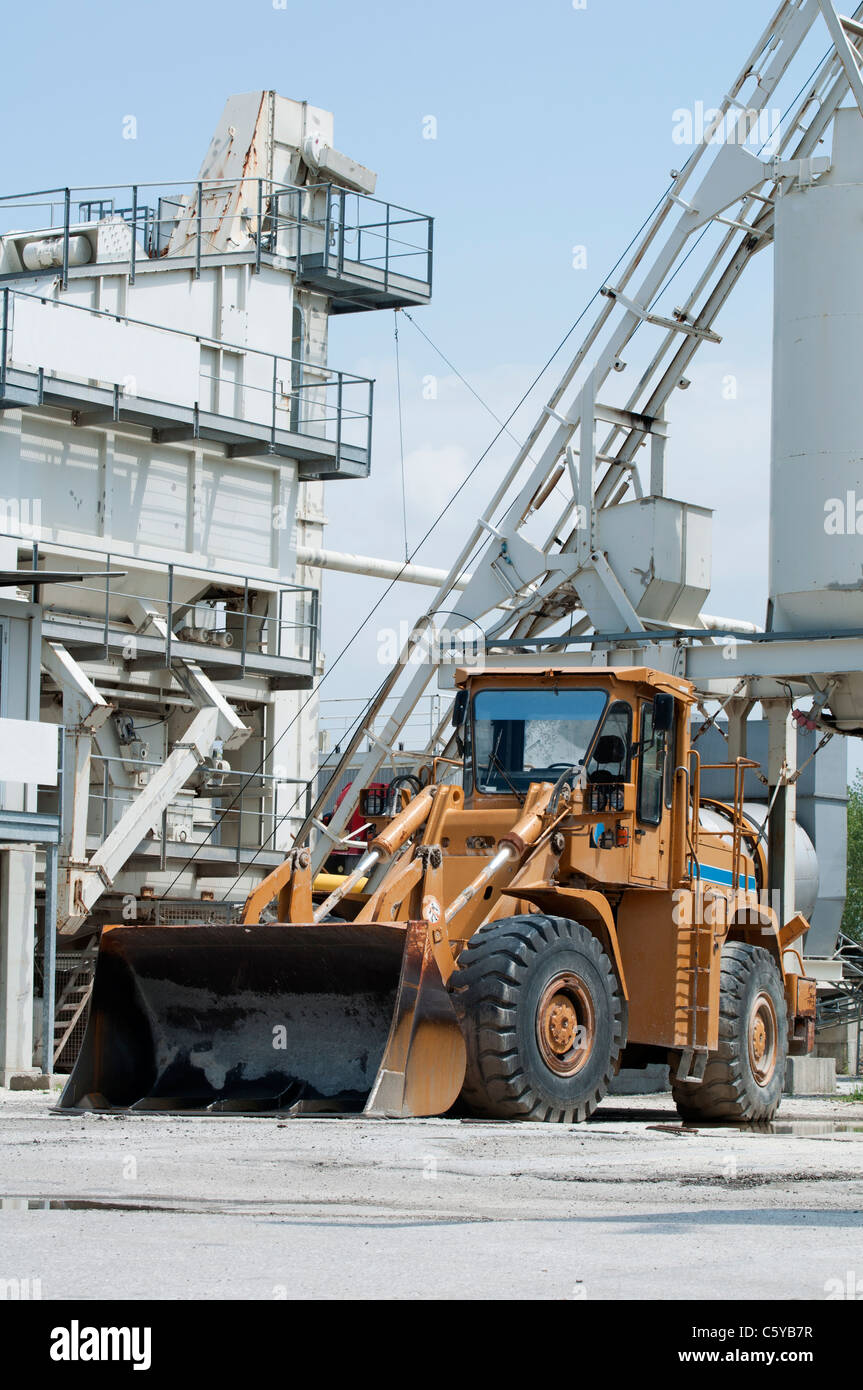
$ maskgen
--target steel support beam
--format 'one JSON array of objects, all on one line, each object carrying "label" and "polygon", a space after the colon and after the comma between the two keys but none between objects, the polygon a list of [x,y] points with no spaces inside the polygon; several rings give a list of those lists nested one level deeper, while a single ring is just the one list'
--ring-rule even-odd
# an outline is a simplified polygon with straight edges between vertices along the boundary
[{"label": "steel support beam", "polygon": [[807,675],[831,675],[838,672],[863,670],[863,638],[839,636],[829,638],[814,638],[810,641],[739,641],[734,648],[712,644],[684,648],[683,674],[702,690],[712,681],[726,681],[743,677],[797,679],[805,684]]},{"label": "steel support beam", "polygon": [[92,745],[95,732],[105,724],[113,709],[99,692],[80,666],[62,645],[42,639],[41,666],[61,690],[63,705],[63,777],[62,840],[60,848],[61,873],[58,884],[57,912],[63,920],[72,912],[72,885],[75,866],[86,863],[86,837],[90,793]]},{"label": "steel support beam", "polygon": [[45,848],[46,857],[43,938],[43,980],[41,1048],[40,1055],[42,1074],[50,1075],[53,1071],[53,1053],[56,982],[56,951],[59,867],[58,844],[48,844]]},{"label": "steel support beam", "polygon": [[[817,0],[845,73],[850,89],[861,112],[863,115],[863,77],[860,69],[859,56],[849,39],[844,20],[837,12],[832,0]],[[859,26],[851,31],[860,34]]]},{"label": "steel support beam", "polygon": [[[215,743],[238,747],[251,733],[212,681],[194,661],[180,660],[172,673],[198,710],[186,733],[118,821],[91,859],[86,859],[86,826],[90,789],[92,742],[93,734],[104,725],[113,709],[63,646],[43,640],[42,665],[63,691],[67,747],[64,756],[66,798],[63,817],[67,835],[56,915],[60,933],[67,935],[76,932],[101,896],[150,829],[158,823],[163,811],[200,765],[212,756]],[[142,625],[152,626],[164,640],[168,651],[168,626],[162,616],[141,606]],[[106,734],[107,745],[113,746],[111,736]]]},{"label": "steel support beam", "polygon": [[108,888],[148,831],[159,823],[162,813],[196,770],[210,758],[220,725],[219,711],[213,706],[198,711],[181,741],[177,742],[165,762],[156,772],[87,864],[75,868],[73,877],[72,906],[58,928],[65,935],[76,933],[103,892]]},{"label": "steel support beam", "polygon": [[[789,921],[795,912],[795,842],[796,808],[797,728],[791,714],[791,701],[778,699],[762,701],[768,724],[768,765],[767,769],[769,801],[772,805],[768,830],[769,861],[768,866],[771,901],[778,897],[780,924]],[[802,938],[793,945],[802,948]]]},{"label": "steel support beam", "polygon": [[180,684],[194,705],[200,709],[214,708],[218,715],[218,725],[213,737],[222,741],[226,747],[237,747],[247,740],[250,732],[212,680],[203,671],[197,661],[192,661],[184,657],[170,664],[170,630],[166,619],[157,611],[136,600],[130,607],[130,613],[136,610],[142,628],[150,627],[164,640],[166,660],[176,681]]},{"label": "steel support beam", "polygon": [[728,721],[728,757],[731,761],[747,757],[747,720],[754,703],[751,699],[744,697],[736,697],[727,701],[724,708]]},{"label": "steel support beam", "polygon": [[0,1086],[6,1087],[17,1077],[33,1078],[38,1072],[33,1066],[33,1005],[36,859],[34,845],[18,844],[0,847]]}]

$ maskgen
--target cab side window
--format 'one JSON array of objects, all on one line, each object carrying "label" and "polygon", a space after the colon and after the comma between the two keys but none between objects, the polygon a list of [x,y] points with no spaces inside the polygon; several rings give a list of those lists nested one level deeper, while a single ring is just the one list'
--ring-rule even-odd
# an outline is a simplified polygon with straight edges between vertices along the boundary
[{"label": "cab side window", "polygon": [[675,705],[673,722],[669,731],[665,738],[666,751],[665,756],[665,775],[664,779],[665,795],[665,806],[670,809],[673,803],[674,779],[676,760],[677,736],[677,709]]},{"label": "cab side window", "polygon": [[641,726],[639,736],[639,779],[637,801],[637,815],[639,820],[650,825],[659,825],[662,816],[666,739],[664,734],[654,736],[653,713],[653,702],[644,702],[641,707]]},{"label": "cab side window", "polygon": [[629,781],[632,711],[629,703],[618,701],[611,705],[603,723],[587,768],[587,779],[589,783],[619,783]]}]

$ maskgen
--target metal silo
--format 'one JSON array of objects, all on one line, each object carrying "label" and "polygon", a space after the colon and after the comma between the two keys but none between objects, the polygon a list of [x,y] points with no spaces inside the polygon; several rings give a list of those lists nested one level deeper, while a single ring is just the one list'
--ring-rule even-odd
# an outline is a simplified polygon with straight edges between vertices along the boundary
[{"label": "metal silo", "polygon": [[[860,261],[863,244],[863,119],[855,107],[836,113],[831,169],[812,186],[800,181],[777,202],[775,225],[774,348],[769,574],[772,629],[779,632],[834,633],[863,628],[863,382],[860,363],[863,346],[863,278]],[[842,728],[863,726],[863,674],[840,675],[828,703]]]}]

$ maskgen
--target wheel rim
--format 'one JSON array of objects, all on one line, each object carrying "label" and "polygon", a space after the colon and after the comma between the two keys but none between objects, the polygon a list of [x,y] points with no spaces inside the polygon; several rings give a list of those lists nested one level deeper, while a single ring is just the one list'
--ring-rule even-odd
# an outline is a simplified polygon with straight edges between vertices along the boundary
[{"label": "wheel rim", "polygon": [[755,997],[750,1014],[748,1032],[748,1047],[750,1066],[754,1078],[758,1085],[766,1086],[772,1078],[776,1064],[778,1031],[775,1005],[769,994],[763,991]]},{"label": "wheel rim", "polygon": [[556,976],[546,985],[537,1007],[536,1022],[537,1040],[542,1058],[550,1070],[560,1076],[572,1076],[584,1066],[592,1050],[595,1033],[595,1019],[592,999],[584,982],[575,974],[563,973]]}]

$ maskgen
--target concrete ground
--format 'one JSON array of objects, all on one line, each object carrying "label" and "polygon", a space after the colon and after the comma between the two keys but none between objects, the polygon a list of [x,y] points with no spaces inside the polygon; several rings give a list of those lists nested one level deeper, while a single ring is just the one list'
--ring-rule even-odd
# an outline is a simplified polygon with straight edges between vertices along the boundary
[{"label": "concrete ground", "polygon": [[667,1095],[612,1097],[588,1125],[568,1127],[448,1121],[60,1116],[48,1113],[55,1094],[0,1092],[0,1298],[9,1281],[38,1280],[42,1298],[224,1299],[447,1297],[557,1299],[800,1298],[863,1297],[863,1103],[833,1098],[785,1100],[772,1133],[733,1128],[686,1129]]}]

